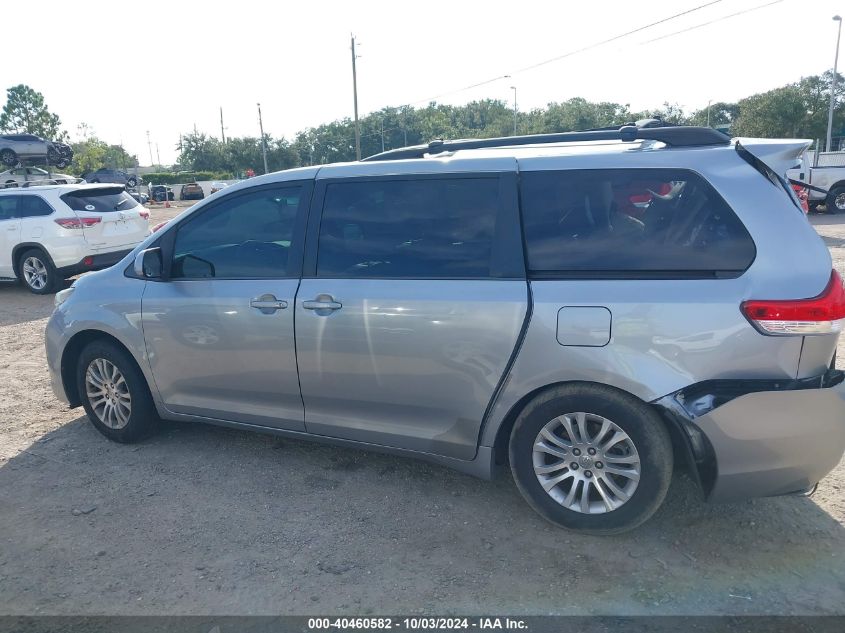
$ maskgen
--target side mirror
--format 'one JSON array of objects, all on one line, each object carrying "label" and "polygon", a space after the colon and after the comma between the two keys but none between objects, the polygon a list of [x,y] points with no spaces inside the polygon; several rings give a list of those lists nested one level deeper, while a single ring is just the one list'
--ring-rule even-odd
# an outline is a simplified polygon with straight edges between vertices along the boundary
[{"label": "side mirror", "polygon": [[162,279],[163,264],[161,250],[159,247],[145,249],[141,251],[136,255],[133,266],[134,272],[139,278],[148,279]]}]

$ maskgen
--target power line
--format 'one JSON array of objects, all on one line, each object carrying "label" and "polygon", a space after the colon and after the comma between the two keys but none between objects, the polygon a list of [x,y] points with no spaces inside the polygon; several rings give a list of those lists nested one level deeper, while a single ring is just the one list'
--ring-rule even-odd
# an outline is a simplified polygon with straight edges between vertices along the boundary
[{"label": "power line", "polygon": [[516,70],[496,77],[426,99],[415,101],[405,105],[412,105],[434,101],[440,98],[469,90],[492,83],[513,75],[528,71],[596,48],[681,17],[719,3],[724,0],[711,0],[711,1],[665,18],[612,37],[563,54]]},{"label": "power line", "polygon": [[725,20],[755,11],[783,2],[783,0],[775,0],[771,2],[746,9],[735,13],[720,17],[710,21],[696,25],[640,43],[640,45],[643,45],[662,40],[671,37],[711,25]]}]

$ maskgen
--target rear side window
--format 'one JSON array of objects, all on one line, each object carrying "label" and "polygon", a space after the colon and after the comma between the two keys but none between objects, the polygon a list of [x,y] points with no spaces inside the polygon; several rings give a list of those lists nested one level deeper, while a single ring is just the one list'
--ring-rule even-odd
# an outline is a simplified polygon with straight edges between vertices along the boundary
[{"label": "rear side window", "polygon": [[33,195],[27,195],[21,197],[21,208],[20,206],[21,217],[25,218],[30,217],[47,216],[53,213],[53,209],[44,199],[39,196]]},{"label": "rear side window", "polygon": [[327,187],[318,243],[317,275],[323,277],[418,278],[474,278],[490,276],[492,248],[499,202],[497,178],[423,178],[411,180],[366,180],[331,183]]},{"label": "rear side window", "polygon": [[62,200],[75,211],[86,212],[104,213],[127,210],[139,206],[138,202],[121,188],[108,188],[110,189],[77,190],[63,195]]},{"label": "rear side window", "polygon": [[522,172],[521,200],[529,269],[534,273],[637,274],[679,274],[693,276],[738,275],[752,263],[756,250],[750,235],[735,214],[709,184],[696,174],[686,170],[658,169],[613,169]]}]

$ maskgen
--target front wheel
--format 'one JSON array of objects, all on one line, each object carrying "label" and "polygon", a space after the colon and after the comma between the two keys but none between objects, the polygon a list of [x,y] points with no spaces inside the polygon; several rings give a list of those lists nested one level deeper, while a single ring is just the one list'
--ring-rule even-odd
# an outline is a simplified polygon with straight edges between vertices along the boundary
[{"label": "front wheel", "polygon": [[87,416],[97,430],[111,440],[123,443],[129,443],[142,438],[154,429],[158,419],[145,378],[135,362],[126,351],[107,341],[94,341],[84,348],[78,360],[76,375],[77,385]]},{"label": "front wheel", "polygon": [[832,214],[845,213],[845,187],[841,186],[838,186],[829,191],[826,200],[826,204],[827,212]]},{"label": "front wheel", "polygon": [[510,441],[510,463],[516,483],[529,504],[545,518],[559,526],[590,534],[616,534],[635,528],[653,515],[664,500],[670,483],[673,466],[673,452],[668,432],[656,412],[632,396],[602,385],[578,383],[554,388],[540,395],[527,405],[515,422]]},{"label": "front wheel", "polygon": [[130,177],[127,181],[127,185],[131,188],[135,188],[137,185],[137,181],[134,177]]}]

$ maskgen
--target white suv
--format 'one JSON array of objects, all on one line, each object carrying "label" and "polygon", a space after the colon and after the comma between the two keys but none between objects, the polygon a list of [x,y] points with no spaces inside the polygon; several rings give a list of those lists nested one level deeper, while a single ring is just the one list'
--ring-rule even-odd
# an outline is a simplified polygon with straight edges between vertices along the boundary
[{"label": "white suv", "polygon": [[138,204],[122,187],[113,185],[75,184],[30,187],[22,190],[0,190],[0,279],[21,279],[34,294],[46,294],[56,289],[59,281],[86,271],[102,269],[115,264],[149,234],[148,222],[149,212]]}]

